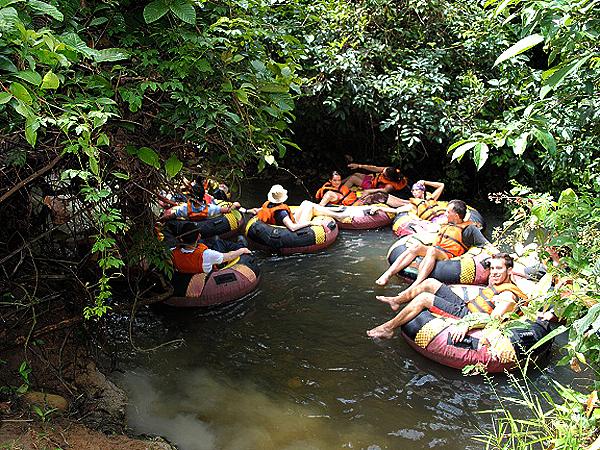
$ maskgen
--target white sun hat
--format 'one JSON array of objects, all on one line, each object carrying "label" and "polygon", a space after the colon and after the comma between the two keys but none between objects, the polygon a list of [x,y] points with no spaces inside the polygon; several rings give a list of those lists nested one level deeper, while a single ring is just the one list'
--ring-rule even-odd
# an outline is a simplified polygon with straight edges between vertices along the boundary
[{"label": "white sun hat", "polygon": [[283,203],[287,200],[288,196],[287,195],[287,191],[281,185],[277,184],[272,186],[267,196],[268,200],[272,203],[277,203],[275,204]]}]

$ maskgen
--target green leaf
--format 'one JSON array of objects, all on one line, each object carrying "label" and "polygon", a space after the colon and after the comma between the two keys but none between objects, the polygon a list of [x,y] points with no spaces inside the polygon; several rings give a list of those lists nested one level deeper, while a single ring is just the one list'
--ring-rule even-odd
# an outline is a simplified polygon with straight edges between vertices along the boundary
[{"label": "green leaf", "polygon": [[538,141],[553,157],[556,153],[556,142],[553,136],[548,131],[537,128],[534,128],[533,133]]},{"label": "green leaf", "polygon": [[168,178],[172,178],[177,175],[182,168],[183,164],[177,157],[173,152],[165,163],[165,170],[167,174]]},{"label": "green leaf", "polygon": [[141,161],[157,169],[160,169],[160,160],[158,154],[152,149],[148,147],[142,147],[138,149],[137,155]]},{"label": "green leaf", "polygon": [[494,64],[494,67],[502,62],[510,59],[520,54],[544,41],[544,37],[539,34],[534,34],[526,37],[520,40],[505,51],[497,58]]},{"label": "green leaf", "polygon": [[95,175],[98,175],[99,173],[99,167],[98,160],[93,156],[89,156],[89,164],[91,172]]},{"label": "green leaf", "polygon": [[12,4],[19,3],[23,2],[25,0],[0,0],[0,8],[3,8]]},{"label": "green leaf", "polygon": [[39,0],[27,0],[28,5],[34,10],[50,16],[55,19],[62,22],[64,18],[63,14],[55,7],[49,4]]},{"label": "green leaf", "polygon": [[18,70],[11,60],[4,56],[0,55],[0,70],[7,72],[17,72]]},{"label": "green leaf", "polygon": [[488,145],[485,143],[478,143],[474,148],[474,155],[473,157],[476,164],[479,171],[488,159],[489,149]]},{"label": "green leaf", "polygon": [[119,172],[112,172],[112,175],[117,178],[120,179],[128,180],[130,178],[128,174],[123,173]]},{"label": "green leaf", "polygon": [[106,17],[97,17],[92,20],[89,25],[91,27],[101,25],[109,21],[108,20]]},{"label": "green leaf", "polygon": [[106,49],[98,50],[93,54],[93,58],[95,62],[99,63],[106,62],[112,62],[124,60],[129,59],[129,53],[123,49],[117,48],[108,48]]},{"label": "green leaf", "polygon": [[199,71],[204,72],[213,72],[212,68],[210,64],[207,59],[202,58],[197,62],[196,67]]},{"label": "green leaf", "polygon": [[0,92],[0,105],[8,103],[12,98],[13,97],[11,93],[9,92]]},{"label": "green leaf", "polygon": [[567,327],[563,326],[565,325],[561,325],[555,329],[541,339],[531,347],[528,351],[528,353],[532,353],[535,349],[539,348],[547,342],[553,339],[564,332],[567,331]]},{"label": "green leaf", "polygon": [[568,64],[561,65],[555,68],[546,71],[542,74],[542,78],[545,80],[540,92],[540,98],[544,98],[550,91],[561,85],[566,78],[577,71],[580,67],[588,61],[592,55],[590,54],[582,58],[574,61]]},{"label": "green leaf", "polygon": [[27,89],[21,84],[17,82],[12,82],[9,91],[17,98],[27,105],[32,105],[33,100]]},{"label": "green leaf", "polygon": [[0,8],[0,31],[3,30],[11,31],[19,25],[22,27],[23,25],[19,18],[16,10],[12,7],[5,8]]},{"label": "green leaf", "polygon": [[25,135],[26,139],[29,144],[34,148],[37,140],[37,131],[40,125],[38,116],[30,117],[26,118]]},{"label": "green leaf", "polygon": [[195,26],[196,20],[196,12],[194,6],[185,0],[175,0],[175,2],[170,5],[170,10],[182,21]]},{"label": "green leaf", "polygon": [[275,83],[270,82],[268,83],[264,83],[259,86],[259,90],[262,92],[269,93],[287,93],[289,89],[290,88],[286,85]]},{"label": "green leaf", "polygon": [[55,74],[50,70],[45,74],[42,82],[41,89],[57,89],[59,86],[59,79],[57,75]]},{"label": "green leaf", "polygon": [[[451,159],[452,161],[456,160],[460,161],[466,152],[476,146],[479,142],[459,141],[459,143],[454,144],[449,148],[449,152],[455,149]],[[461,142],[465,142],[462,145]]]},{"label": "green leaf", "polygon": [[36,71],[32,71],[28,70],[29,71],[20,71],[14,74],[14,76],[23,80],[35,86],[39,86],[42,81],[41,77]]},{"label": "green leaf", "polygon": [[273,165],[275,161],[275,159],[273,155],[269,154],[264,156],[264,159],[269,165]]},{"label": "green leaf", "polygon": [[97,141],[97,146],[108,146],[110,143],[110,141],[108,137],[105,133],[102,133],[98,136]]},{"label": "green leaf", "polygon": [[524,152],[527,146],[527,140],[529,136],[529,132],[524,132],[516,139],[514,141],[512,145],[514,154],[518,156],[522,155]]},{"label": "green leaf", "polygon": [[148,24],[156,21],[163,17],[169,10],[168,5],[162,0],[155,0],[145,6],[143,13],[144,19]]}]

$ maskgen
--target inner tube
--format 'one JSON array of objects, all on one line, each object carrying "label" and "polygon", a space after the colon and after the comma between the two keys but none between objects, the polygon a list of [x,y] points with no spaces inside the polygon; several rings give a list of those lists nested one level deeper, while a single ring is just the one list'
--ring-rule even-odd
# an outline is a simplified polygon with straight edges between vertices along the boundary
[{"label": "inner tube", "polygon": [[[492,251],[486,248],[472,247],[466,253],[459,257],[437,262],[434,269],[429,277],[434,278],[446,284],[468,284],[483,285],[487,284],[489,271],[483,264],[493,255]],[[403,236],[394,243],[388,251],[387,260],[390,265],[409,247],[416,242],[426,245],[431,245],[436,237],[436,233],[426,232]],[[530,261],[520,258],[515,261],[513,269],[513,278],[521,280],[539,280],[546,272],[545,268],[537,261]],[[401,271],[398,275],[414,280],[418,274],[418,267],[423,257],[418,257],[408,267]]]},{"label": "inner tube", "polygon": [[245,234],[251,246],[266,251],[274,252],[284,255],[299,253],[311,253],[319,251],[327,247],[333,243],[338,235],[339,229],[334,219],[323,216],[316,216],[311,221],[311,225],[296,231],[290,231],[285,226],[270,225],[260,221],[256,216],[248,221],[245,230]]},{"label": "inner tube", "polygon": [[228,238],[236,235],[241,232],[244,223],[244,219],[241,213],[235,209],[228,213],[212,217],[199,221],[175,220],[169,220],[159,228],[160,235],[167,245],[171,245],[176,237],[181,234],[186,223],[191,223],[200,233],[202,238],[208,238],[218,236],[222,238]]},{"label": "inner tube", "polygon": [[[344,218],[343,220],[337,221],[339,228],[349,230],[365,230],[385,227],[391,224],[393,219],[394,215],[381,211],[379,211],[374,214],[369,214],[370,211],[365,209],[361,215],[357,216]],[[387,205],[380,203],[372,204],[373,208],[378,206],[387,207]],[[353,208],[349,206],[345,208]]]},{"label": "inner tube", "polygon": [[[400,237],[406,235],[414,234],[431,229],[431,223],[438,223],[437,217],[443,217],[439,215],[431,221],[427,221],[419,218],[415,213],[416,208],[412,208],[407,208],[400,211],[393,220],[392,228],[395,234]],[[467,212],[464,220],[474,222],[480,224],[482,231],[485,231],[486,223],[479,211],[467,205]],[[444,201],[438,201],[438,204],[443,207],[447,207],[448,202]]]},{"label": "inner tube", "polygon": [[172,279],[172,283],[174,290],[174,295],[162,303],[175,307],[205,307],[223,304],[238,300],[253,292],[258,285],[260,278],[259,267],[254,256],[249,254],[245,254],[230,262],[223,268],[209,273],[190,274],[175,272]]},{"label": "inner tube", "polygon": [[[482,365],[489,372],[493,373],[513,369],[526,357],[529,350],[552,330],[548,321],[538,320],[534,322],[528,321],[521,323],[503,332],[497,329],[480,329],[470,330],[463,341],[456,343],[452,341],[450,334],[455,328],[456,321],[451,318],[445,318],[434,316],[429,310],[425,310],[401,327],[401,334],[411,347],[424,356],[443,365],[459,369],[469,365]],[[532,356],[538,356],[548,351],[552,344],[552,339],[532,351]]]}]

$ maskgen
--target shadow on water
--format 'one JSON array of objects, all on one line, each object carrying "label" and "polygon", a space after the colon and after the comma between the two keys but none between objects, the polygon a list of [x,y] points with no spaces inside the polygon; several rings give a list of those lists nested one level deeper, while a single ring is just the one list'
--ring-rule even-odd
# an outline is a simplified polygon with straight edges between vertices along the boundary
[{"label": "shadow on water", "polygon": [[[176,348],[164,348],[130,362],[132,368],[120,380],[130,394],[129,423],[136,431],[164,435],[185,450],[210,449],[253,449],[416,448],[475,449],[483,447],[471,438],[487,429],[490,419],[476,412],[497,407],[496,392],[480,377],[464,377],[458,372],[430,361],[417,354],[399,337],[386,341],[374,341],[366,336],[365,331],[391,317],[391,310],[375,300],[375,294],[391,294],[405,287],[399,279],[386,288],[375,287],[374,281],[386,267],[385,254],[395,237],[386,229],[366,232],[342,232],[334,245],[324,253],[283,257],[261,255],[262,279],[259,290],[249,298],[224,310],[192,311],[158,309],[144,320],[154,322],[156,343],[165,338],[183,338],[184,344]],[[564,369],[550,368],[531,375],[539,386],[548,385],[551,378],[569,380],[570,374]],[[516,394],[505,377],[495,377],[496,391],[500,396]],[[145,343],[153,343],[153,338],[146,331]]]}]

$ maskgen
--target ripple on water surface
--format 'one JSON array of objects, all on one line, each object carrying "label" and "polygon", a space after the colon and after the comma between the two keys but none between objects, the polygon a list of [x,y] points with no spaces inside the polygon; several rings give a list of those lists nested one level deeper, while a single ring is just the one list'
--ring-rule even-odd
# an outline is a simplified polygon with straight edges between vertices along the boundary
[{"label": "ripple on water surface", "polygon": [[[387,266],[385,254],[395,237],[386,229],[369,232],[341,232],[338,241],[325,253],[285,257],[261,256],[262,281],[258,293],[220,318],[216,312],[156,312],[154,319],[186,343],[178,348],[164,348],[138,362],[121,380],[131,394],[128,422],[138,431],[165,435],[184,450],[209,449],[322,449],[345,448],[395,449],[412,448],[478,449],[483,447],[470,438],[488,426],[489,419],[476,412],[496,407],[495,393],[481,378],[464,378],[458,372],[436,364],[418,355],[399,337],[383,342],[367,338],[364,331],[392,317],[389,308],[373,299],[376,294],[392,294],[403,287],[397,279],[386,288],[374,287],[374,281]],[[513,393],[505,380],[500,376],[498,390],[501,396]]]}]

